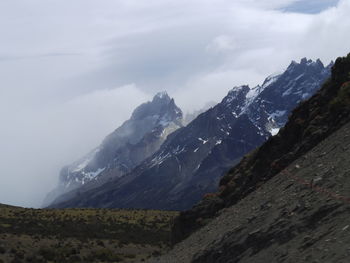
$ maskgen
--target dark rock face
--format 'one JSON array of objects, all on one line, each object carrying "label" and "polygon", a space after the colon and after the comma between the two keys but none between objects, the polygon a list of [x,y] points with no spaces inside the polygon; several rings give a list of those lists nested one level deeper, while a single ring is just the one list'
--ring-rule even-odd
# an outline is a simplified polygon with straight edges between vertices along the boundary
[{"label": "dark rock face", "polygon": [[258,149],[243,158],[239,164],[230,170],[228,174],[223,177],[220,182],[220,191],[216,193],[213,200],[205,199],[191,210],[183,212],[176,220],[173,233],[173,240],[175,243],[187,236],[192,232],[202,226],[204,222],[214,217],[221,208],[232,206],[248,195],[256,190],[295,160],[304,154],[343,125],[350,121],[350,54],[345,58],[338,58],[332,69],[332,76],[314,96],[294,110],[287,123],[281,130],[277,136],[272,137]]},{"label": "dark rock face", "polygon": [[[157,151],[166,138],[168,134],[182,126],[182,112],[176,105],[173,99],[171,99],[165,91],[157,94],[151,102],[144,103],[135,109],[130,119],[112,133],[107,136],[99,147],[78,161],[70,165],[63,168],[60,173],[59,185],[51,194],[48,198],[47,203],[51,202],[59,196],[81,187],[90,189],[98,186],[114,178],[118,178],[126,174],[148,157]],[[59,197],[56,201],[63,200],[71,194]]]},{"label": "dark rock face", "polygon": [[220,178],[229,168],[238,163],[243,156],[260,145],[279,129],[283,126],[290,112],[299,102],[315,93],[323,82],[329,75],[330,67],[324,67],[320,61],[314,62],[304,59],[299,63],[293,62],[283,74],[278,75],[267,78],[263,85],[253,88],[246,86],[238,87],[231,90],[221,103],[201,114],[187,126],[172,133],[162,145],[160,149],[127,174],[95,189],[83,191],[78,195],[72,195],[63,202],[59,202],[53,206],[57,207],[105,207],[128,208],[163,209],[185,210],[189,208],[200,200],[204,194],[216,191]]}]

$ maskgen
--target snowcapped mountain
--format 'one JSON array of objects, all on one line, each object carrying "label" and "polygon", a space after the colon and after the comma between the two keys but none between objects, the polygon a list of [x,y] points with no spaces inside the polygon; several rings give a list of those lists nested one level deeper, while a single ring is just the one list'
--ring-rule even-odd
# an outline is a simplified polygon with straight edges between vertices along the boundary
[{"label": "snowcapped mountain", "polygon": [[173,132],[155,153],[137,166],[128,174],[119,178],[115,177],[112,181],[97,188],[80,192],[56,203],[53,207],[104,207],[162,209],[187,209],[200,200],[205,193],[217,190],[219,179],[228,169],[234,165],[247,153],[259,146],[278,131],[286,122],[290,113],[297,105],[301,101],[313,95],[320,87],[323,82],[329,77],[331,65],[325,67],[319,59],[315,62],[303,58],[300,63],[292,62],[284,73],[268,77],[261,86],[254,87],[244,86],[233,88],[221,102],[200,115],[186,126]]},{"label": "snowcapped mountain", "polygon": [[274,136],[278,131],[287,121],[290,113],[300,102],[309,98],[315,93],[329,76],[333,62],[325,68],[323,64],[320,60],[314,61],[303,58],[300,63],[293,61],[284,73],[279,75],[275,75],[267,78],[262,86],[258,86],[257,89],[259,90],[258,95],[254,94],[252,97],[254,98],[248,109],[247,113],[256,126],[267,129]]},{"label": "snowcapped mountain", "polygon": [[45,203],[47,204],[51,202],[58,196],[83,186],[88,188],[92,188],[104,183],[114,178],[120,177],[131,171],[137,165],[157,151],[168,135],[169,134],[182,126],[182,112],[176,105],[173,99],[170,98],[166,92],[161,92],[156,94],[151,102],[144,103],[135,109],[130,119],[125,122],[117,129],[105,138],[100,146],[76,162],[63,168],[60,173],[58,187],[49,194]]}]

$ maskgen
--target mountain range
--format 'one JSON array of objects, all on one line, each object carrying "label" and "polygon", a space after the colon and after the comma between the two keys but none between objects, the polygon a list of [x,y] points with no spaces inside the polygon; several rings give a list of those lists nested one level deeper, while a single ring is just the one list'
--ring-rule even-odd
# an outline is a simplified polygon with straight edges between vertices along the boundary
[{"label": "mountain range", "polygon": [[332,68],[332,75],[315,94],[292,111],[287,123],[276,136],[270,137],[264,144],[248,154],[220,180],[220,187],[218,191],[204,197],[200,202],[190,209],[182,212],[175,220],[172,232],[173,249],[161,257],[150,259],[148,263],[163,262],[206,263],[216,262],[220,263],[279,262],[324,262],[345,263],[349,261],[349,250],[350,180],[349,172],[350,140],[350,54],[346,57],[338,58]]},{"label": "mountain range", "polygon": [[293,61],[283,73],[270,76],[261,85],[251,88],[245,85],[233,88],[221,102],[202,113],[187,125],[182,127],[182,113],[173,100],[164,92],[156,95],[152,101],[138,107],[128,121],[106,138],[100,146],[86,157],[61,170],[60,183],[46,203],[51,207],[94,207],[162,209],[184,210],[190,208],[202,198],[204,194],[216,191],[221,177],[247,153],[259,146],[279,131],[285,124],[291,111],[302,101],[312,96],[329,76],[332,63],[325,67],[320,60],[314,61],[304,58],[298,63]]}]

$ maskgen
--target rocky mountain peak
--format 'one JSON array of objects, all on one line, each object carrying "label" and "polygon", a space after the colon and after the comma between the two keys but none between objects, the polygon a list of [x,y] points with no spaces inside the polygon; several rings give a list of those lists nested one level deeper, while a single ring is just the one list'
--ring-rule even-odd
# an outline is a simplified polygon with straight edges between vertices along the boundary
[{"label": "rocky mountain peak", "polygon": [[149,117],[161,119],[164,119],[164,117],[169,121],[173,121],[182,119],[182,112],[180,108],[176,106],[174,99],[169,97],[166,91],[157,93],[153,98],[152,101],[145,103],[136,108],[132,114],[131,120],[141,120]]},{"label": "rocky mountain peak", "polygon": [[292,72],[299,71],[308,67],[315,67],[321,69],[325,68],[324,67],[324,65],[319,58],[318,60],[317,58],[316,62],[310,59],[308,59],[305,57],[301,59],[299,63],[293,60],[287,69],[287,72]]},{"label": "rocky mountain peak", "polygon": [[246,95],[249,91],[250,89],[248,85],[243,85],[241,86],[232,88],[228,93],[228,94],[223,100],[223,101],[227,100],[226,101],[243,94]]},{"label": "rocky mountain peak", "polygon": [[299,64],[302,65],[308,65],[306,66],[310,65],[320,62],[321,62],[322,66],[323,65],[321,61],[320,61],[318,58],[316,62],[312,61],[314,60],[308,59],[305,57],[303,58],[302,58]]},{"label": "rocky mountain peak", "polygon": [[160,101],[169,102],[171,99],[168,94],[167,91],[162,91],[160,92],[159,92],[154,96],[152,101],[155,102],[153,101],[158,101],[158,100]]},{"label": "rocky mountain peak", "polygon": [[132,170],[137,165],[157,151],[168,135],[182,126],[182,119],[183,115],[181,109],[176,105],[174,100],[165,91],[156,94],[151,101],[142,104],[135,109],[130,119],[126,121],[119,127],[105,138],[98,148],[77,161],[61,169],[59,185],[54,191],[49,194],[46,203],[50,203],[58,196],[80,187],[93,187],[113,178],[120,177]]}]

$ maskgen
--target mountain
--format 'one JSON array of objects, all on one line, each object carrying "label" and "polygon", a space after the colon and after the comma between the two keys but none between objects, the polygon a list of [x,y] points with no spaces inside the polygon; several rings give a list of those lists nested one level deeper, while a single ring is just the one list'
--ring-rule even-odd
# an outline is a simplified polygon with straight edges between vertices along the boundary
[{"label": "mountain", "polygon": [[[342,217],[348,218],[342,204],[349,202],[349,164],[348,160],[349,152],[350,90],[350,54],[346,57],[337,59],[332,69],[332,76],[314,96],[302,104],[293,111],[285,127],[281,129],[277,136],[272,137],[260,147],[247,155],[220,180],[220,190],[203,199],[190,210],[182,212],[175,222],[173,230],[173,243],[178,242],[216,218],[228,209],[235,210],[236,216],[242,211],[241,205],[252,208],[244,214],[245,222],[241,221],[237,229],[218,242],[221,250],[225,245],[225,251],[221,254],[228,256],[228,249],[234,250],[235,243],[239,248],[234,262],[238,262],[247,248],[251,247],[256,253],[271,248],[272,244],[276,247],[284,244],[292,246],[295,237],[301,235],[305,239],[299,243],[301,251],[305,248],[311,247],[320,240],[329,237]],[[245,231],[239,234],[242,239],[239,241],[232,236],[240,229],[248,230],[254,227],[251,222],[264,227],[250,234]],[[323,234],[308,230],[317,228],[319,224],[326,224],[328,219],[332,226]],[[254,243],[252,239],[259,240],[260,246]],[[267,210],[271,217],[265,221]],[[206,262],[202,256],[202,260],[192,262]],[[276,259],[270,250],[270,257]],[[344,262],[324,260],[323,262]],[[211,253],[218,250],[213,247]],[[216,262],[228,262],[221,259]]]},{"label": "mountain", "polygon": [[65,201],[55,203],[52,207],[103,207],[169,209],[180,210],[187,209],[200,200],[205,193],[216,191],[221,176],[231,167],[239,162],[242,156],[263,143],[280,128],[284,125],[292,109],[303,100],[308,98],[318,90],[321,84],[329,77],[331,65],[326,67],[319,60],[315,62],[303,58],[300,63],[292,62],[284,73],[269,77],[264,81],[263,85],[252,88],[245,86],[233,88],[221,102],[200,115],[186,126],[169,135],[158,151],[144,161],[129,173],[97,188],[68,196]]},{"label": "mountain", "polygon": [[112,179],[121,177],[126,174],[148,157],[158,150],[161,145],[169,134],[182,126],[182,112],[176,105],[173,98],[172,100],[166,92],[160,92],[154,96],[153,100],[143,104],[136,108],[132,114],[131,118],[125,122],[117,129],[105,138],[100,146],[81,159],[63,168],[60,173],[58,187],[48,195],[45,202],[47,205],[61,195],[82,187],[90,189],[107,182]]},{"label": "mountain", "polygon": [[314,62],[314,61],[304,58],[298,63],[293,61],[287,69],[282,75],[273,75],[266,79],[262,86],[257,88],[256,91],[253,90],[251,95],[248,94],[248,98],[250,97],[254,98],[254,92],[260,92],[259,96],[254,101],[250,106],[248,110],[248,114],[251,120],[258,126],[263,127],[265,126],[273,135],[277,134],[279,128],[284,126],[288,119],[290,113],[300,102],[309,98],[318,90],[326,79],[330,76],[330,72],[333,62],[331,62],[326,68],[319,59]]}]

